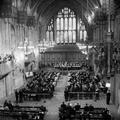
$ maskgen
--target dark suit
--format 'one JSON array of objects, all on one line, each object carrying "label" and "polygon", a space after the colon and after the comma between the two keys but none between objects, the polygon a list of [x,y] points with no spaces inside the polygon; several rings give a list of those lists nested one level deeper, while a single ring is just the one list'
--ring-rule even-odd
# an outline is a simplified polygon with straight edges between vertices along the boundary
[{"label": "dark suit", "polygon": [[109,92],[107,92],[106,99],[106,103],[109,105],[111,93]]}]

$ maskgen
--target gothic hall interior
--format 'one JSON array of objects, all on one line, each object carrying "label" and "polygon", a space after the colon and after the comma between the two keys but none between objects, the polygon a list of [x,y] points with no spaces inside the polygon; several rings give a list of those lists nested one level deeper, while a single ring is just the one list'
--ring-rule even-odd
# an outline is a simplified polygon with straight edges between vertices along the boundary
[{"label": "gothic hall interior", "polygon": [[120,1],[118,0],[0,0],[0,120],[120,120]]}]

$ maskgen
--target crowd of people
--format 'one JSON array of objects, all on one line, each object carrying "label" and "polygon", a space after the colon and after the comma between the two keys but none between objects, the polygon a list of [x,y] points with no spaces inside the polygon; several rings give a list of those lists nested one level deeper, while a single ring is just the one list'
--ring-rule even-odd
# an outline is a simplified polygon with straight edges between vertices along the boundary
[{"label": "crowd of people", "polygon": [[97,75],[95,76],[90,70],[88,66],[84,66],[82,69],[77,72],[71,72],[69,75],[68,85],[65,87],[65,91],[64,93],[66,100],[69,96],[69,93],[74,92],[84,92],[89,93],[94,92],[98,99],[99,99],[99,94],[101,91],[105,93],[106,93],[107,88],[106,88],[105,84],[106,85],[105,81],[103,81],[99,75]]},{"label": "crowd of people", "polygon": [[54,89],[57,83],[57,81],[59,77],[59,73],[57,72],[46,72],[42,71],[39,73],[34,73],[34,75],[31,79],[27,81],[26,85],[21,89],[17,90],[15,90],[16,102],[22,102],[24,100],[29,99],[29,101],[32,96],[32,94],[35,99],[36,100],[40,100],[41,98],[44,94],[48,94],[51,98],[53,95]]},{"label": "crowd of people", "polygon": [[[101,76],[97,75],[95,76],[92,71],[92,69],[89,65],[85,64],[81,64],[80,69],[79,71],[73,71],[69,72],[68,76],[69,80],[67,81],[67,85],[64,92],[65,101],[68,101],[70,96],[70,93],[90,93],[92,92],[95,94],[96,98],[95,97],[96,100],[99,99],[99,93],[102,92],[106,93],[107,95],[106,103],[109,104],[110,102],[110,93],[109,89],[107,92],[106,83],[101,78]],[[26,98],[30,100],[32,94],[35,99],[36,100],[40,100],[43,96],[41,95],[45,94],[49,94],[52,98],[55,88],[55,87],[59,78],[60,74],[59,72],[47,71],[41,71],[33,74],[33,77],[28,80],[23,88],[16,90],[15,89],[15,93],[16,103],[22,102],[27,99]],[[60,107],[59,110],[59,118],[60,120],[64,120],[68,119],[70,120],[75,118],[84,120],[99,119],[99,118],[103,120],[111,120],[111,116],[108,109],[104,108],[95,108],[91,103],[90,105],[86,104],[83,108],[79,103],[75,103],[73,104],[69,103],[67,104],[63,102]],[[18,108],[24,113],[19,116],[24,116],[30,118],[30,120],[43,120],[45,114],[43,113],[47,111],[46,107],[45,107],[42,105],[38,111],[42,111],[40,113],[36,113],[32,112],[32,109],[28,112],[25,111],[25,113],[23,112],[21,108],[18,104],[14,105],[9,101],[5,100],[3,107],[6,109],[7,108],[10,112],[18,110]],[[29,116],[30,112],[31,112],[31,116]],[[24,111],[26,108],[25,106]],[[74,96],[75,95],[71,96],[74,97]],[[87,95],[88,98],[88,94]]]},{"label": "crowd of people", "polygon": [[99,119],[99,118],[103,120],[111,120],[111,116],[109,110],[106,108],[95,108],[92,104],[88,105],[86,102],[86,105],[84,107],[80,107],[82,106],[78,103],[73,104],[71,103],[66,104],[63,102],[60,107],[59,110],[59,119],[62,120],[66,120],[70,119],[69,120],[77,118],[76,119],[88,120],[93,119],[91,120],[95,119]]},{"label": "crowd of people", "polygon": [[105,88],[105,82],[100,79],[99,76],[91,76],[89,72],[83,71],[79,71],[81,72],[73,73],[72,73],[70,78],[68,82],[68,86],[65,88],[67,89],[72,92],[72,91],[75,92],[82,92],[80,91],[87,92],[95,92],[98,88],[99,90],[101,89],[102,91],[102,88]]},{"label": "crowd of people", "polygon": [[46,107],[42,105],[40,106],[35,107],[37,106],[22,106],[18,104],[13,103],[9,100],[10,101],[6,100],[5,99],[3,106],[2,110],[1,108],[0,110],[0,118],[2,119],[1,117],[4,116],[6,116],[6,119],[10,117],[11,117],[16,120],[43,120],[45,115],[47,111]]}]

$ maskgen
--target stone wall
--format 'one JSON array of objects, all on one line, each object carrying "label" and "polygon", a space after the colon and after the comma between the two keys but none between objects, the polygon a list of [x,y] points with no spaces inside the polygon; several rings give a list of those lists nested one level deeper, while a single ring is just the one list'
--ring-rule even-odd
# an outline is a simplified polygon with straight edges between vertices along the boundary
[{"label": "stone wall", "polygon": [[80,62],[85,60],[85,56],[80,53],[82,52],[59,52],[53,53],[55,52],[51,53],[53,52],[49,53],[45,53],[41,54],[40,60],[41,58],[41,63],[46,65],[50,64],[50,66],[53,62],[53,64],[57,64],[66,62],[71,63],[82,63]]},{"label": "stone wall", "polygon": [[6,62],[8,63],[0,64],[0,71],[1,75],[2,75],[9,72],[9,74],[5,77],[2,79],[0,79],[0,99],[4,97],[6,97],[13,93],[15,91],[13,90],[20,87],[24,84],[23,73],[18,69],[14,69],[14,70],[13,72],[13,67],[11,63],[12,62]]},{"label": "stone wall", "polygon": [[[6,74],[6,73],[10,72],[7,77],[4,78],[0,80],[0,99],[9,95],[14,92],[14,89],[18,88],[22,86],[23,86],[24,82],[23,76],[24,76],[23,70],[25,69],[24,66],[25,58],[24,51],[24,42],[26,37],[27,37],[30,44],[28,45],[30,46],[34,46],[34,48],[30,50],[35,54],[35,56],[34,60],[37,62],[38,62],[38,52],[35,51],[35,49],[39,49],[37,47],[37,43],[39,39],[39,29],[36,27],[31,27],[19,24],[18,24],[11,18],[0,18],[0,57],[4,58],[6,55],[7,54],[13,54],[14,56],[14,61],[13,63],[9,61],[10,62],[1,63],[0,61],[0,75]],[[33,61],[33,58],[29,59],[30,60]],[[23,48],[18,48],[19,46]],[[27,57],[29,58],[29,56]],[[35,64],[37,65],[37,63]]]}]

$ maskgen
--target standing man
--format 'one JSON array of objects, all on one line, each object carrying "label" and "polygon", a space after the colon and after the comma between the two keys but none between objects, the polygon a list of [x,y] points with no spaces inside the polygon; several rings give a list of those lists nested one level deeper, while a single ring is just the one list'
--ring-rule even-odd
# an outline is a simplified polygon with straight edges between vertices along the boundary
[{"label": "standing man", "polygon": [[20,103],[24,102],[23,101],[23,93],[22,89],[20,90],[19,91],[19,95]]},{"label": "standing man", "polygon": [[106,96],[106,102],[108,106],[110,102],[110,99],[111,95],[110,90],[108,90]]},{"label": "standing man", "polygon": [[16,88],[15,93],[16,103],[18,103],[19,93]]},{"label": "standing man", "polygon": [[65,101],[68,101],[69,95],[67,88],[65,88],[64,95]]}]

